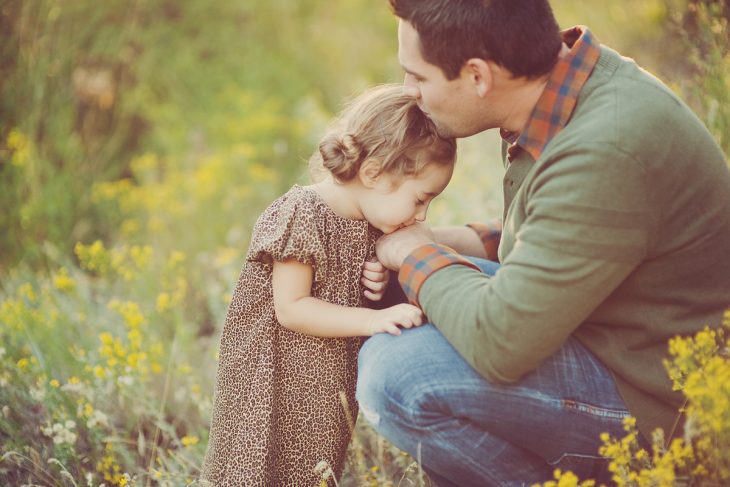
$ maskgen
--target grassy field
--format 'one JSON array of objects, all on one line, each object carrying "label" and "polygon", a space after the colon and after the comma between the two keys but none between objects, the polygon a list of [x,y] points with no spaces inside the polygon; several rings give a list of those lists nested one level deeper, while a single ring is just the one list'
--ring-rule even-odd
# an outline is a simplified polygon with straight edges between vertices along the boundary
[{"label": "grassy field", "polygon": [[[216,363],[217,340],[231,292],[247,249],[251,226],[261,210],[294,182],[307,181],[306,161],[326,123],[345,98],[369,85],[402,79],[396,56],[395,23],[384,2],[304,0],[222,0],[213,5],[202,0],[0,1],[0,324],[0,485],[146,485],[176,486],[194,483],[206,444]],[[633,57],[689,100],[726,150],[730,149],[730,58],[728,54],[728,9],[721,3],[674,0],[566,1],[553,2],[561,25],[588,24],[600,40]],[[484,134],[462,141],[454,180],[428,216],[431,224],[460,223],[501,214],[501,170],[496,134]],[[360,420],[347,470],[339,485],[428,485],[416,462],[371,432]]]}]

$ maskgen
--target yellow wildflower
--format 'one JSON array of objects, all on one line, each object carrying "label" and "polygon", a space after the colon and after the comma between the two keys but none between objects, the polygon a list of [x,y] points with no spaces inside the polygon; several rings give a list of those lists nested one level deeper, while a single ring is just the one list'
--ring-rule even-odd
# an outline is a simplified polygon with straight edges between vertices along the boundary
[{"label": "yellow wildflower", "polygon": [[108,308],[118,312],[123,318],[127,327],[134,328],[141,326],[145,321],[145,319],[138,304],[132,301],[129,301],[122,303],[117,300],[113,300],[109,302]]},{"label": "yellow wildflower", "polygon": [[105,345],[111,345],[113,342],[113,337],[110,333],[106,332],[102,332],[99,336],[100,341]]},{"label": "yellow wildflower", "polygon": [[68,271],[64,266],[59,271],[59,273],[54,277],[53,281],[55,288],[60,291],[68,293],[74,290],[76,285],[75,281],[69,276]]},{"label": "yellow wildflower", "polygon": [[101,275],[107,274],[111,267],[111,257],[101,241],[98,240],[90,245],[85,245],[81,243],[77,243],[74,249],[82,268],[89,271],[95,272]]},{"label": "yellow wildflower", "polygon": [[148,245],[144,246],[133,246],[130,250],[130,256],[135,266],[140,270],[146,268],[150,261],[152,256],[152,248]]},{"label": "yellow wildflower", "polygon": [[167,292],[161,292],[157,297],[156,308],[158,312],[162,313],[166,311],[171,308],[171,295]]},{"label": "yellow wildflower", "polygon": [[119,248],[114,249],[110,252],[111,258],[111,266],[118,275],[126,281],[130,281],[135,277],[135,273],[133,269],[127,265],[128,250],[126,246],[122,246]]},{"label": "yellow wildflower", "polygon": [[195,445],[199,442],[199,438],[196,436],[183,436],[185,437],[181,438],[181,442],[183,446],[187,447]]},{"label": "yellow wildflower", "polygon": [[106,376],[106,369],[100,365],[96,365],[93,369],[93,372],[96,377],[102,379]]},{"label": "yellow wildflower", "polygon": [[12,164],[18,167],[24,167],[30,158],[31,150],[31,141],[26,135],[16,129],[12,129],[8,135],[6,141],[7,146],[13,153],[11,160]]}]

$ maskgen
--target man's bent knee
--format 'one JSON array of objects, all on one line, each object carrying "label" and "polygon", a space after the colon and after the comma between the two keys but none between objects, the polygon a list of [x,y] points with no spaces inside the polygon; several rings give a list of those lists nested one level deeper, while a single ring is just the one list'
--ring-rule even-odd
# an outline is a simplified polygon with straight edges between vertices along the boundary
[{"label": "man's bent knee", "polygon": [[358,372],[357,397],[362,412],[367,421],[377,428],[384,416],[396,416],[397,422],[412,421],[419,417],[431,387],[426,383],[434,378],[424,370],[427,364],[423,351],[423,344],[433,339],[438,332],[430,325],[423,325],[429,328],[406,330],[400,337],[383,334],[375,336],[367,340],[360,351]]}]

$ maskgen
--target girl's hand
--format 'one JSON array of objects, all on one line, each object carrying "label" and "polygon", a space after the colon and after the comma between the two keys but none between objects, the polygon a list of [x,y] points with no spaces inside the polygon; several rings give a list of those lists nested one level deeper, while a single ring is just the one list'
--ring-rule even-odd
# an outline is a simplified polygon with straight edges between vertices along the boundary
[{"label": "girl's hand", "polygon": [[364,296],[372,301],[377,301],[381,300],[383,296],[388,283],[390,274],[387,268],[375,259],[374,261],[365,262],[363,266],[361,282],[365,287]]},{"label": "girl's hand", "polygon": [[423,319],[423,315],[421,310],[417,307],[413,305],[404,303],[380,310],[375,310],[368,326],[369,334],[371,336],[377,333],[387,332],[393,335],[400,335],[401,331],[398,326],[409,328],[422,325]]}]

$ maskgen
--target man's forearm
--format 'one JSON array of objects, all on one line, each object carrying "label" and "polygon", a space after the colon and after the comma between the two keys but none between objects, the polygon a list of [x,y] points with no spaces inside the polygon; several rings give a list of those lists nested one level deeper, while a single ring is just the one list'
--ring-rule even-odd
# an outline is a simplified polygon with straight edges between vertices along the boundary
[{"label": "man's forearm", "polygon": [[483,242],[474,230],[466,226],[447,226],[437,227],[432,230],[438,243],[452,248],[460,254],[470,256],[482,258],[488,258]]}]

